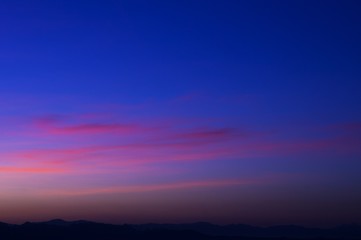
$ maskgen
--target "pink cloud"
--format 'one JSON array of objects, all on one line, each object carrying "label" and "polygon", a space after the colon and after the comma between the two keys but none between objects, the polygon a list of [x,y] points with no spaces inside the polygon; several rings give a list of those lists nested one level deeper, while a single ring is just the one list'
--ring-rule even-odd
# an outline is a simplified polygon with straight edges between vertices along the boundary
[{"label": "pink cloud", "polygon": [[137,125],[131,124],[108,124],[92,123],[90,124],[82,124],[74,125],[59,127],[54,127],[50,129],[48,129],[49,133],[56,134],[89,134],[110,133],[133,133],[135,132],[139,129]]},{"label": "pink cloud", "polygon": [[230,159],[240,160],[248,158],[260,158],[276,156],[290,156],[304,154],[320,154],[324,155],[335,154],[342,156],[349,154],[360,153],[361,139],[353,138],[336,138],[309,140],[277,141],[270,141],[261,140],[254,142],[231,142],[225,145],[221,145],[215,144],[211,146],[203,143],[196,143],[192,141],[186,141],[177,143],[141,142],[132,144],[116,145],[98,145],[86,147],[80,147],[57,149],[49,149],[27,150],[13,153],[12,159],[16,159],[18,163],[26,164],[30,163],[45,164],[55,167],[72,167],[76,172],[79,169],[92,172],[97,170],[100,165],[103,169],[111,169],[115,167],[130,166],[135,166],[140,164],[163,163],[167,163],[187,161],[206,161],[215,160],[220,161]]},{"label": "pink cloud", "polygon": [[119,165],[123,165],[158,162],[189,161],[194,161],[231,158],[235,151],[227,148],[205,149],[201,149],[191,144],[131,144],[127,145],[120,145],[112,146],[102,145],[90,147],[65,149],[57,149],[27,150],[20,153],[14,153],[14,157],[18,159],[18,161],[28,162],[30,160],[37,162],[41,162],[57,164],[69,164],[73,165],[78,163],[94,161],[100,161],[102,165],[107,165],[108,161],[116,162]]},{"label": "pink cloud", "polygon": [[35,167],[0,167],[0,172],[3,173],[26,173],[43,174],[47,174],[62,173],[66,172],[66,170],[57,168],[53,168]]},{"label": "pink cloud", "polygon": [[[288,140],[272,139],[270,134],[264,135],[257,133],[249,132],[245,133],[236,128],[222,127],[203,127],[181,130],[171,126],[166,126],[162,128],[149,128],[136,124],[85,123],[69,124],[68,118],[55,115],[37,119],[36,126],[45,130],[47,135],[65,135],[65,137],[77,135],[86,137],[90,134],[104,133],[105,141],[86,146],[84,142],[74,142],[73,147],[63,147],[60,143],[58,148],[40,148],[38,144],[27,149],[14,151],[10,154],[12,159],[22,164],[47,164],[51,167],[71,167],[75,170],[81,168],[91,172],[96,170],[96,166],[102,166],[106,168],[136,165],[152,163],[166,163],[186,161],[204,161],[215,160],[219,161],[231,159],[262,158],[276,156],[289,156],[314,153],[327,154],[336,153],[341,155],[358,152],[361,142],[360,138],[347,136],[343,137],[335,136],[327,138],[309,139],[292,139]],[[119,143],[113,137],[112,133],[130,133],[121,136]],[[131,140],[128,138],[139,133],[139,137]],[[144,135],[143,129],[153,129]],[[54,141],[58,143],[58,137]]]},{"label": "pink cloud", "polygon": [[[112,133],[119,134],[124,134],[135,133],[141,131],[145,131],[146,129],[137,124],[121,123],[97,122],[89,122],[83,120],[88,120],[82,116],[85,116],[80,114],[79,116],[68,116],[52,115],[36,118],[33,122],[36,129],[41,130],[45,133],[49,135],[79,135],[102,134],[108,134]],[[93,118],[95,118],[95,114],[93,114]],[[81,120],[83,122],[78,122]]]},{"label": "pink cloud", "polygon": [[235,138],[237,133],[238,134],[239,134],[236,129],[228,128],[211,128],[207,129],[203,129],[190,131],[183,133],[177,133],[172,135],[167,138],[167,140],[173,140],[177,141],[181,140],[188,141],[209,140],[223,140],[227,138]]},{"label": "pink cloud", "polygon": [[182,137],[178,139],[187,139],[180,142],[151,142],[145,141],[137,143],[120,145],[97,145],[86,147],[80,147],[57,149],[49,149],[27,150],[13,153],[13,157],[24,163],[28,161],[58,165],[75,166],[90,163],[94,164],[97,162],[104,166],[126,166],[146,163],[165,162],[188,161],[202,161],[215,160],[238,159],[274,156],[286,156],[315,153],[325,154],[336,153],[341,155],[360,152],[359,147],[361,143],[361,139],[348,137],[338,138],[340,137],[332,138],[309,140],[290,140],[292,141],[259,140],[255,142],[243,142],[235,141],[222,145],[223,140],[210,146],[208,141],[194,142],[193,138],[213,137],[219,134],[223,137],[224,131],[210,133],[197,133],[194,135],[190,134],[185,138]]}]

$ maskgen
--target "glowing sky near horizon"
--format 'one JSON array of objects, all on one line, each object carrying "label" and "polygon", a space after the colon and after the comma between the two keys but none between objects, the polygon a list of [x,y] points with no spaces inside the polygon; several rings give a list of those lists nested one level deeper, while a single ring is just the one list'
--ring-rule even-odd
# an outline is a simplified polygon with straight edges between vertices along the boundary
[{"label": "glowing sky near horizon", "polygon": [[0,221],[16,223],[62,218],[67,220],[82,219],[115,223],[174,222],[208,221],[218,223],[331,225],[359,222],[361,211],[358,206],[361,199],[361,83],[361,41],[359,4],[353,1],[83,1],[0,1]]}]

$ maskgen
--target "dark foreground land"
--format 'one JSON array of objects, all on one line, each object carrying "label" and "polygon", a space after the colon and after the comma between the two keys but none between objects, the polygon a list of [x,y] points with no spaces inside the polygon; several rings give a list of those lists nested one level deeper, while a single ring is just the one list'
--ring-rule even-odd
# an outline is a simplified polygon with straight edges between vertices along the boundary
[{"label": "dark foreground land", "polygon": [[52,221],[36,223],[27,223],[20,225],[13,225],[4,223],[0,223],[0,239],[3,240],[90,240],[118,240],[122,239],[137,240],[149,239],[170,240],[224,240],[280,240],[278,239],[289,240],[304,239],[311,240],[320,239],[327,240],[346,239],[361,240],[361,226],[357,225],[346,225],[329,229],[305,228],[297,226],[279,226],[263,228],[246,225],[230,225],[222,226],[205,223],[181,224],[154,224],[132,225],[120,225],[104,224],[85,221],[79,221],[69,222],[61,220],[52,220]]}]

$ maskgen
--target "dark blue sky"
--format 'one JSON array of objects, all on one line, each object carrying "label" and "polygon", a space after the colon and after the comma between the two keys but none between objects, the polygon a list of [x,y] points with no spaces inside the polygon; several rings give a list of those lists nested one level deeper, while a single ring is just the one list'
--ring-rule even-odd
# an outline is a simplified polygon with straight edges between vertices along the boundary
[{"label": "dark blue sky", "polygon": [[[50,208],[46,211],[4,218],[17,221],[56,216],[55,206],[61,205],[64,212],[69,212],[68,197],[62,205],[52,198],[53,194],[73,195],[71,184],[60,179],[65,176],[76,179],[78,191],[85,194],[75,203],[85,206],[97,195],[142,193],[145,200],[134,205],[124,200],[134,210],[124,213],[130,221],[175,221],[202,220],[222,222],[329,224],[352,221],[360,217],[361,211],[351,211],[361,197],[358,173],[360,169],[361,83],[361,4],[357,1],[148,1],[10,1],[0,1],[0,121],[3,126],[3,135],[0,139],[0,171],[8,176],[0,181],[11,181],[10,189],[3,189],[7,197],[21,203],[18,187],[24,182],[33,182],[27,189],[40,188],[45,191],[26,196],[32,199],[47,193]],[[201,196],[188,199],[184,188],[213,188],[216,193],[222,185],[237,185],[237,189],[228,189],[224,199],[219,198],[209,206],[208,214],[186,216],[174,209],[170,199],[158,190],[179,189],[179,204],[198,206]],[[259,182],[266,182],[277,189],[294,189],[294,198],[279,219],[271,210],[264,215],[247,213],[242,217],[242,208],[229,209],[221,213],[215,210],[222,204],[244,200],[247,209],[263,209],[260,199],[272,199],[270,208],[279,209],[279,202],[286,202],[287,195],[277,190],[271,191]],[[329,200],[329,207],[341,203],[350,207],[335,211],[333,218],[326,219],[321,215],[328,210],[321,205],[321,196],[317,195],[313,203],[310,199],[314,192],[325,192],[327,196],[341,196],[345,188],[351,196],[346,199]],[[87,215],[80,210],[76,213],[62,216],[72,218],[91,218],[114,222],[121,221],[115,216],[108,217],[106,210]],[[135,208],[148,209],[152,202],[156,205],[163,201],[169,208],[170,214],[138,214]],[[131,168],[123,178],[109,171],[124,165]],[[244,199],[238,186],[240,182],[252,183],[245,191],[253,196]],[[49,192],[40,182],[45,179],[53,182],[54,192]],[[119,209],[106,195],[100,203]],[[299,215],[304,211],[318,208],[314,216]],[[169,172],[174,175],[156,176],[153,172]],[[298,190],[300,186],[311,186],[310,191]],[[95,165],[94,169],[85,169],[90,163]],[[30,175],[18,177],[19,172]],[[157,186],[143,186],[150,182]]]}]

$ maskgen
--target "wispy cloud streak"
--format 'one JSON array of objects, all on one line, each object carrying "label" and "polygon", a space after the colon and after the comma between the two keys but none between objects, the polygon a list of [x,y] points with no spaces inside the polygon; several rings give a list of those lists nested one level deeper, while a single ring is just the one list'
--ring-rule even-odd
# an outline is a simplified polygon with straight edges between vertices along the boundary
[{"label": "wispy cloud streak", "polygon": [[257,180],[246,180],[228,179],[226,180],[214,180],[202,181],[180,182],[175,183],[153,184],[145,185],[125,186],[107,187],[87,189],[63,190],[47,191],[47,194],[54,194],[62,196],[67,195],[77,196],[82,195],[94,195],[103,194],[126,193],[148,192],[155,191],[162,191],[182,189],[197,188],[216,188],[221,187],[243,185],[258,184],[263,181]]}]

